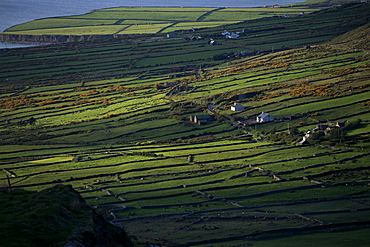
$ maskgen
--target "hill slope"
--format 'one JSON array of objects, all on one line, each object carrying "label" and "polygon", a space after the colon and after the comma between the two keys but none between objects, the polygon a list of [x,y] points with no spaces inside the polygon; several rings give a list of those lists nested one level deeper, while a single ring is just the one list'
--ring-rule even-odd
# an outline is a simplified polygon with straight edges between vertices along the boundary
[{"label": "hill slope", "polygon": [[[147,36],[106,42],[100,41],[4,51],[1,90],[1,141],[0,166],[11,179],[12,188],[40,190],[56,184],[71,184],[89,204],[94,206],[113,222],[124,225],[127,232],[135,236],[138,246],[153,244],[165,246],[243,245],[264,246],[303,246],[307,243],[318,246],[367,246],[369,233],[368,220],[370,193],[369,187],[370,95],[370,58],[365,50],[351,48],[357,40],[342,39],[340,45],[325,42],[334,36],[338,36],[366,21],[368,4],[350,5],[302,18],[283,19],[275,18],[229,26],[227,30],[234,31],[250,28],[250,34],[235,40],[223,39],[218,29],[204,30],[203,36],[217,40],[222,44],[212,46],[205,40],[159,39]],[[258,124],[256,118],[261,112],[270,113],[276,120]],[[194,115],[209,115],[214,121],[199,125],[194,122]],[[243,111],[232,111],[235,102],[244,107]],[[4,175],[0,180],[5,184],[6,179]],[[272,51],[271,46],[282,49]],[[247,55],[240,53],[248,49]]]},{"label": "hill slope", "polygon": [[341,45],[345,48],[352,49],[357,49],[365,51],[369,51],[370,49],[370,23],[366,24],[338,37],[333,39],[331,42],[333,44]]},{"label": "hill slope", "polygon": [[[196,8],[168,7],[164,8],[152,7],[124,7],[96,10],[84,15],[42,19],[14,26],[7,29],[0,38],[4,40],[19,37],[23,37],[25,42],[33,40],[42,43],[53,43],[67,41],[73,41],[74,39],[85,40],[106,37],[106,36],[117,37],[131,35],[144,34],[167,33],[181,30],[188,32],[195,29],[223,26],[248,20],[253,20],[265,17],[290,15],[291,16],[296,16],[303,12],[310,13],[320,9],[302,5],[298,7],[266,8]],[[33,37],[26,37],[32,35]]]},{"label": "hill slope", "polygon": [[109,223],[100,215],[93,210],[71,186],[57,185],[36,193],[17,190],[0,194],[1,205],[1,232],[2,246],[91,246],[133,246],[127,235],[123,230]]}]

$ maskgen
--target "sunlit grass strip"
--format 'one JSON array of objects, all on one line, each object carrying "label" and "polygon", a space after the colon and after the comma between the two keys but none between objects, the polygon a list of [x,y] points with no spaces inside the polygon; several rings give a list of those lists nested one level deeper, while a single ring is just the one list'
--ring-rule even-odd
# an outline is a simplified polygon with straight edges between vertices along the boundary
[{"label": "sunlit grass strip", "polygon": [[152,11],[98,11],[94,11],[94,12],[80,16],[78,16],[79,18],[96,19],[111,19],[115,20],[124,19],[128,19],[151,20],[163,20],[184,21],[194,21],[206,12],[192,12],[186,11],[182,12],[178,11],[177,12],[171,11],[166,12]]},{"label": "sunlit grass strip", "polygon": [[259,7],[257,8],[228,8],[217,10],[220,12],[251,12],[266,13],[281,12],[285,14],[286,13],[294,13],[299,12],[297,13],[304,12],[311,12],[316,11],[321,9],[307,8],[290,8],[292,7],[286,8],[263,8]]},{"label": "sunlit grass strip", "polygon": [[[67,173],[73,170],[77,173],[75,174],[82,177],[87,174],[96,172],[96,174],[106,173],[109,169],[113,169],[113,172],[118,172],[114,170],[117,169],[123,171],[127,169],[131,169],[139,163],[143,163],[143,165],[149,165],[155,163],[155,161],[151,162],[149,161],[156,158],[150,157],[146,157],[137,155],[133,156],[118,155],[115,157],[109,157],[104,160],[104,156],[113,156],[111,155],[103,154],[99,156],[92,154],[86,153],[81,157],[84,157],[85,161],[78,162],[76,161],[71,161],[73,157],[55,157],[47,159],[20,163],[18,163],[16,167],[14,164],[14,168],[10,167],[9,168],[16,172],[18,176],[36,175],[46,173],[60,172],[60,174]],[[72,158],[68,161],[67,158]],[[86,160],[87,158],[90,160]]]},{"label": "sunlit grass strip", "polygon": [[74,158],[72,157],[52,157],[54,158],[50,158],[38,160],[29,161],[32,163],[35,163],[40,164],[45,163],[62,162],[70,161]]},{"label": "sunlit grass strip", "polygon": [[310,103],[297,106],[290,107],[276,111],[273,112],[273,114],[278,115],[290,114],[295,113],[299,113],[309,111],[317,111],[332,107],[338,107],[342,105],[349,104],[366,100],[370,98],[370,92],[363,92],[365,93],[356,94],[338,98],[331,99],[324,101]]},{"label": "sunlit grass strip", "polygon": [[156,24],[152,24],[132,25],[128,26],[127,28],[122,31],[118,32],[118,34],[137,34],[152,33],[156,33],[163,29],[164,28],[171,25],[173,23],[154,23]]},{"label": "sunlit grass strip", "polygon": [[218,11],[213,12],[204,19],[207,20],[250,20],[274,16],[297,15],[305,13],[310,13],[314,11],[314,9],[305,9],[283,8],[228,8],[226,9],[222,9]]},{"label": "sunlit grass strip", "polygon": [[205,21],[214,21],[221,20],[226,21],[251,20],[269,16],[271,16],[266,14],[262,15],[260,13],[256,12],[214,12],[209,15],[205,17]]},{"label": "sunlit grass strip", "polygon": [[68,124],[72,122],[86,121],[98,118],[101,118],[110,114],[118,114],[129,113],[133,111],[136,111],[144,109],[148,107],[148,105],[162,105],[169,101],[162,99],[146,99],[140,98],[142,99],[136,99],[128,101],[122,102],[118,105],[116,104],[108,105],[103,108],[97,108],[81,110],[80,112],[73,112],[58,116],[52,116],[48,117],[47,114],[41,121],[40,119],[40,124],[45,126],[52,125],[59,125]]},{"label": "sunlit grass strip", "polygon": [[106,25],[110,25],[114,24],[117,20],[99,20],[77,19],[73,19],[55,18],[52,18],[48,19],[43,19],[37,20],[14,26],[6,30],[6,32],[22,31],[23,30],[44,29],[59,28],[74,27],[89,26]]},{"label": "sunlit grass strip", "polygon": [[211,13],[210,15],[206,16],[205,20],[250,20],[274,16],[296,15],[300,15],[304,13],[310,13],[318,9],[294,8],[225,8]]},{"label": "sunlit grass strip", "polygon": [[211,8],[205,7],[207,8],[197,7],[115,7],[117,8],[112,8],[97,10],[95,11],[106,12],[116,11],[127,12],[175,12],[207,12],[213,10],[217,8]]},{"label": "sunlit grass strip", "polygon": [[216,27],[219,26],[232,24],[241,21],[239,20],[235,21],[211,21],[191,22],[181,22],[174,25],[162,31],[163,32],[171,32],[179,30],[189,29],[193,28],[197,29],[204,28]]},{"label": "sunlit grass strip", "polygon": [[[125,28],[129,26],[127,25],[103,25],[101,26],[96,26],[74,27],[65,28],[45,29],[27,30],[21,31],[17,31],[17,34],[30,35],[107,35],[116,33]],[[13,32],[3,32],[11,34]]]},{"label": "sunlit grass strip", "polygon": [[169,21],[163,20],[137,20],[125,19],[127,20],[122,20],[116,23],[117,24],[132,25],[136,25],[136,24],[140,25],[147,24],[147,25],[152,24],[169,23]]}]

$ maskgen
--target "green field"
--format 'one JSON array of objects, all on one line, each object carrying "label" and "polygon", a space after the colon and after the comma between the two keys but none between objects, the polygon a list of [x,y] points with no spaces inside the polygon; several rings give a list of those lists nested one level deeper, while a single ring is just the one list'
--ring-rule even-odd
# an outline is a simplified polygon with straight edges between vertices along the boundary
[{"label": "green field", "polygon": [[[148,32],[152,35],[137,35],[0,51],[0,168],[4,171],[0,177],[0,186],[5,190],[12,188],[39,191],[57,184],[71,184],[89,204],[111,221],[122,225],[138,246],[158,245],[169,246],[366,246],[369,239],[370,174],[369,169],[370,113],[369,109],[370,59],[368,53],[369,3],[342,6],[308,15],[298,15],[305,9],[301,6],[271,9],[201,8],[122,8],[97,10],[83,16],[63,17],[65,27],[52,28],[56,21],[39,20],[14,27],[6,32],[53,32],[59,29],[60,34],[90,32],[137,34]],[[191,115],[214,115],[214,121],[199,125],[189,120]],[[196,27],[193,33],[180,32],[173,38],[163,38],[163,32]],[[265,111],[275,117],[274,121],[258,124],[255,117]],[[235,33],[245,29],[250,30],[236,39],[226,39],[221,33],[225,30]],[[154,17],[152,24],[141,19],[137,26],[128,17],[140,13],[142,18]],[[254,18],[269,17],[240,23],[240,19],[250,15]],[[290,18],[275,17],[286,10],[292,11]],[[306,144],[298,145],[308,130],[311,134]],[[231,111],[234,103],[242,104],[244,111]],[[329,125],[331,130],[315,131],[320,125]],[[82,27],[73,27],[79,17]],[[165,15],[176,22],[163,21]],[[220,44],[209,45],[211,38]],[[151,15],[154,10],[158,16]]]},{"label": "green field", "polygon": [[[183,30],[206,28],[225,25],[257,19],[265,17],[289,15],[292,17],[305,13],[307,14],[319,10],[318,8],[312,8],[306,7],[298,8],[294,7],[274,8],[204,8],[181,8],[131,7],[122,7],[109,9],[95,10],[83,15],[42,19],[14,26],[7,29],[4,33],[9,34],[34,35],[102,35],[112,34],[122,35],[144,33],[148,34],[173,32]],[[131,25],[126,30],[120,31],[123,27],[122,25]]]}]

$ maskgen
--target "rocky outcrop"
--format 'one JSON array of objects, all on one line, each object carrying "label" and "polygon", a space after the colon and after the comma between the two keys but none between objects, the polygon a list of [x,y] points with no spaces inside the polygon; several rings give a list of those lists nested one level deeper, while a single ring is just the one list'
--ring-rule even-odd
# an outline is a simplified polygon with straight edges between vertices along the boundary
[{"label": "rocky outcrop", "polygon": [[99,39],[115,38],[118,35],[84,35],[80,36],[72,35],[32,35],[16,34],[0,33],[0,42],[9,43],[33,44],[55,44],[68,42],[87,41]]},{"label": "rocky outcrop", "polygon": [[45,246],[68,247],[131,247],[133,245],[123,228],[108,221],[85,202],[83,198],[70,186],[63,185],[59,184],[38,193],[32,193],[20,190],[4,193],[0,193],[0,198],[2,202],[7,202],[0,207],[1,222],[0,226],[1,230],[0,235],[3,243],[9,243],[1,246]]}]

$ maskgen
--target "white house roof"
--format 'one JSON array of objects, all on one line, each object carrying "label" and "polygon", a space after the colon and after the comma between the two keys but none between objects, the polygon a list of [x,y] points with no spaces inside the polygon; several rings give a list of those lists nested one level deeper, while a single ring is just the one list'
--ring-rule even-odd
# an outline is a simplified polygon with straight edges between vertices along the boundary
[{"label": "white house roof", "polygon": [[269,114],[264,112],[263,112],[259,115],[257,116],[260,118],[264,118],[272,115]]},{"label": "white house roof", "polygon": [[240,36],[238,34],[232,33],[233,34],[226,36],[231,39],[237,38]]}]

